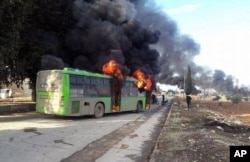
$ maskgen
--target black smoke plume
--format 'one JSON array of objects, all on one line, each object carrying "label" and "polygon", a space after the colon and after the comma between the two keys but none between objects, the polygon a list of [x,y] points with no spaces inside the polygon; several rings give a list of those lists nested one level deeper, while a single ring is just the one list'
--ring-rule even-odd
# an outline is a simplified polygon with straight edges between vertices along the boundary
[{"label": "black smoke plume", "polygon": [[161,68],[161,72],[157,76],[157,81],[163,83],[174,84],[178,84],[183,82],[183,78],[186,73],[189,64],[195,73],[197,68],[198,69],[200,68],[195,65],[193,61],[195,56],[199,54],[200,48],[199,44],[196,43],[190,36],[181,34],[175,21],[170,18],[162,9],[158,7],[151,1],[138,1],[136,7],[138,12],[137,17],[138,19],[142,20],[141,23],[146,26],[149,26],[153,28],[157,28],[161,33],[159,41],[155,44],[151,46],[159,51],[160,55],[159,59],[158,64]]},{"label": "black smoke plume", "polygon": [[[74,20],[66,35],[64,43],[59,49],[57,54],[51,54],[63,60],[65,66],[96,72],[102,73],[102,66],[113,58],[122,67],[123,74],[132,76],[137,69],[141,69],[148,76],[152,77],[154,82],[175,84],[181,81],[189,64],[192,69],[200,69],[193,63],[193,59],[199,52],[199,45],[189,36],[180,34],[177,25],[167,14],[162,12],[161,8],[156,7],[152,0],[77,0],[73,1],[68,1],[72,7],[72,12]],[[50,60],[46,61],[46,59],[53,59],[53,57],[47,57],[43,62],[49,62]]]},{"label": "black smoke plume", "polygon": [[[146,73],[146,75],[156,76],[160,71],[158,60],[159,55],[157,50],[150,48],[149,45],[155,43],[159,40],[160,32],[155,28],[142,25],[138,19],[136,19],[137,12],[134,4],[128,0],[74,0],[72,10],[74,18],[74,23],[67,33],[63,50],[56,56],[61,58],[66,66],[96,72],[102,73],[102,66],[110,60],[114,60],[123,67],[122,71],[125,71],[126,75],[132,76],[134,71],[141,67]],[[42,60],[53,59],[52,57],[47,57]],[[46,63],[50,61],[42,61]]]}]

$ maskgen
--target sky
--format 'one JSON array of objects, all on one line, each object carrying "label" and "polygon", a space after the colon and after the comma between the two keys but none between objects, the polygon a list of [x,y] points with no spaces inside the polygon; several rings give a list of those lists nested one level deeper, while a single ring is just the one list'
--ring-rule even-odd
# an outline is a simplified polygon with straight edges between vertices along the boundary
[{"label": "sky", "polygon": [[166,12],[168,16],[176,22],[181,34],[189,35],[191,37],[201,46],[200,54],[195,59],[196,64],[209,67],[213,70],[218,69],[224,71],[226,75],[231,75],[238,80],[239,84],[249,86],[250,84],[250,77],[249,73],[250,65],[250,0],[154,0]]}]

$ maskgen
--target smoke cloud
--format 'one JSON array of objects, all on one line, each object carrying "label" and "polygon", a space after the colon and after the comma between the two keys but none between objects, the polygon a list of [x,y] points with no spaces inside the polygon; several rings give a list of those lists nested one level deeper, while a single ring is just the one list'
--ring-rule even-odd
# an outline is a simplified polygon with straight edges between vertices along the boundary
[{"label": "smoke cloud", "polygon": [[[200,46],[189,36],[180,34],[176,23],[158,8],[149,0],[74,0],[72,5],[72,9],[74,18],[74,22],[66,35],[65,43],[58,53],[53,55],[60,58],[59,60],[56,58],[47,56],[43,57],[43,62],[47,63],[56,59],[61,69],[61,59],[63,62],[64,66],[69,66],[75,68],[102,73],[102,66],[113,58],[120,66],[124,74],[132,76],[135,71],[140,68],[146,75],[151,77],[159,82],[173,84],[180,81],[180,77],[184,75],[189,64],[192,69],[201,69],[193,63],[193,59],[199,52]],[[46,64],[41,66],[46,69]]]},{"label": "smoke cloud", "polygon": [[193,62],[195,56],[199,54],[200,50],[200,47],[190,36],[181,34],[175,21],[170,18],[166,13],[162,12],[161,8],[157,7],[154,3],[150,1],[146,1],[146,3],[141,2],[137,2],[137,12],[138,10],[137,18],[140,19],[142,24],[146,26],[150,26],[158,29],[161,33],[160,40],[155,44],[150,46],[158,50],[160,54],[158,63],[161,68],[161,72],[157,76],[157,81],[162,83],[177,84],[183,81],[183,76],[186,75],[188,65],[190,65],[194,73],[198,72],[199,67]]},{"label": "smoke cloud", "polygon": [[92,0],[87,1],[81,0],[75,0],[73,4],[73,13],[75,20],[74,26],[69,30],[65,42],[65,46],[63,54],[59,55],[67,65],[75,68],[87,70],[95,72],[101,72],[102,66],[110,60],[114,60],[121,65],[123,71],[128,75],[132,75],[134,71],[140,68],[148,75],[155,75],[159,73],[160,69],[158,63],[158,59],[159,55],[157,50],[151,49],[149,45],[157,42],[161,33],[153,28],[148,28],[142,25],[136,18],[137,11],[133,3],[128,0]]}]

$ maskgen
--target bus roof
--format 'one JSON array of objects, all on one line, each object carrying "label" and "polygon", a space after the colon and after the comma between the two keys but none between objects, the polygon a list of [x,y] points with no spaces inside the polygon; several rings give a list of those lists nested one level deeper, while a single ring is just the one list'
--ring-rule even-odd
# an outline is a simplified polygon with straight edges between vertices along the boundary
[{"label": "bus roof", "polygon": [[[88,76],[103,78],[111,78],[111,76],[109,75],[102,74],[98,73],[90,72],[83,70],[76,69],[70,68],[65,68],[61,70],[42,70],[45,71],[58,71],[64,73],[79,75]],[[131,81],[135,81],[137,79],[130,77],[126,77],[127,80]],[[39,71],[38,73],[42,72],[43,71]]]},{"label": "bus roof", "polygon": [[78,75],[91,76],[96,77],[107,78],[111,78],[111,76],[97,73],[85,71],[86,70],[82,70],[70,68],[64,68],[63,71],[63,73],[74,74]]}]

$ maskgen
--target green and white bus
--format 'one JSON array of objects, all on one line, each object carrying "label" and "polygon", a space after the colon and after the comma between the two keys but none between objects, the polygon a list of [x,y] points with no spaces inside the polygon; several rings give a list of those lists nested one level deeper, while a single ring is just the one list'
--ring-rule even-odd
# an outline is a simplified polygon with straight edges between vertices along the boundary
[{"label": "green and white bus", "polygon": [[93,115],[97,118],[101,117],[106,113],[120,112],[129,111],[134,111],[139,112],[142,110],[149,109],[150,105],[148,103],[146,106],[146,92],[139,92],[135,84],[136,79],[127,77],[122,87],[118,88],[120,90],[113,90],[118,87],[114,83],[115,77],[112,76],[95,73],[69,68],[65,68],[62,70],[47,70],[41,71],[37,73],[36,90],[36,112],[40,113],[49,114],[53,114],[63,116],[76,116]]}]

